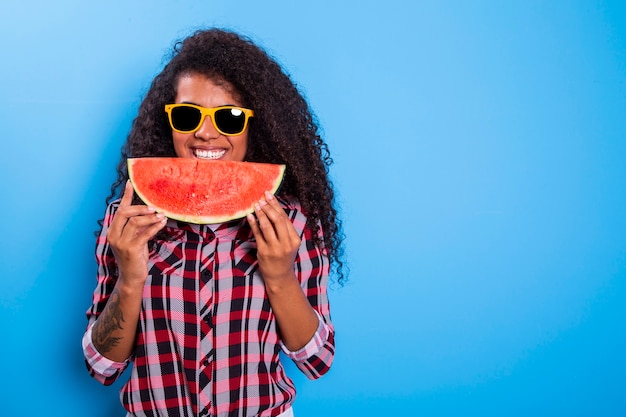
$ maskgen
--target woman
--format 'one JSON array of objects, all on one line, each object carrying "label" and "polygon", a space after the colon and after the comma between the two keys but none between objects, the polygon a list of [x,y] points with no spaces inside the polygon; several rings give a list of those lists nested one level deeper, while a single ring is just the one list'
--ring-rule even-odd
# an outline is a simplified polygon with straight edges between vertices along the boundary
[{"label": "woman", "polygon": [[[127,140],[97,242],[98,279],[82,344],[89,372],[102,383],[110,384],[132,363],[130,378],[121,391],[121,401],[130,416],[291,416],[296,391],[278,359],[281,349],[311,379],[320,377],[330,369],[334,354],[334,330],[330,317],[327,293],[328,274],[333,266],[342,282],[341,237],[328,170],[331,159],[306,102],[279,65],[249,40],[231,32],[215,29],[200,31],[175,46],[172,58],[155,80],[142,103]],[[253,216],[217,225],[199,225],[170,220],[134,198],[126,169],[126,158],[155,156],[281,163],[288,167],[278,196],[267,194],[257,205]],[[121,191],[121,199],[110,202]]]}]

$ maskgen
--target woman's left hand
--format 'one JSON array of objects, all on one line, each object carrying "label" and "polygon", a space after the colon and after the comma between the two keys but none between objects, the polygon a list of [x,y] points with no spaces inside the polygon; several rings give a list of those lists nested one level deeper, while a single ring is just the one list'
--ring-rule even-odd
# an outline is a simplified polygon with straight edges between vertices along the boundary
[{"label": "woman's left hand", "polygon": [[261,272],[266,284],[294,278],[294,262],[301,240],[292,223],[275,197],[271,193],[266,192],[265,199],[260,201],[255,207],[256,218],[250,213],[247,218],[257,242],[257,255]]},{"label": "woman's left hand", "polygon": [[250,213],[247,218],[257,242],[257,256],[266,291],[280,330],[282,341],[288,349],[294,352],[302,348],[311,340],[319,324],[319,319],[304,293],[296,276],[294,268],[294,262],[301,243],[301,239],[289,218],[275,197],[270,193],[266,193],[265,199],[260,201],[255,208],[256,217]]}]

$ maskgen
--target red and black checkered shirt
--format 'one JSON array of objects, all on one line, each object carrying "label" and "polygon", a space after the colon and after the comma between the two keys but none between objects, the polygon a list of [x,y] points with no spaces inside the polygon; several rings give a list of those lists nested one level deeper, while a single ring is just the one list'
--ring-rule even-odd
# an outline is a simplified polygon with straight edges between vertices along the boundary
[{"label": "red and black checkered shirt", "polygon": [[302,239],[294,268],[303,290],[321,320],[317,332],[308,344],[298,352],[289,352],[281,342],[276,321],[268,300],[256,257],[256,243],[245,219],[222,224],[214,230],[210,227],[168,220],[163,236],[151,242],[149,275],[145,284],[134,355],[123,363],[114,362],[104,357],[95,349],[91,340],[91,327],[103,309],[116,283],[117,267],[106,234],[118,205],[116,201],[107,208],[102,230],[97,240],[96,255],[98,266],[98,279],[91,307],[87,310],[88,326],[82,343],[89,373],[104,384],[112,384],[132,362],[131,376],[121,391],[122,405],[131,413],[138,416],[275,416],[287,409],[295,398],[295,388],[290,378],[286,376],[279,359],[281,348],[307,377],[314,380],[329,371],[334,355],[334,330],[331,322],[327,293],[329,262],[326,252],[315,244],[311,230],[305,226],[306,219],[297,203],[280,201]]}]

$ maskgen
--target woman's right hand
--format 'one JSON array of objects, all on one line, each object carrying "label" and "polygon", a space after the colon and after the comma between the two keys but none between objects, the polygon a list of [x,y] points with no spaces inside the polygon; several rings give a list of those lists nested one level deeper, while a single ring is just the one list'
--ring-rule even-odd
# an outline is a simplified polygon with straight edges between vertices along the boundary
[{"label": "woman's right hand", "polygon": [[107,232],[107,237],[119,268],[119,279],[128,285],[143,285],[148,276],[148,241],[155,236],[157,232],[165,226],[167,220],[163,214],[155,212],[154,208],[143,205],[132,205],[134,191],[131,183],[128,180],[118,209]]}]

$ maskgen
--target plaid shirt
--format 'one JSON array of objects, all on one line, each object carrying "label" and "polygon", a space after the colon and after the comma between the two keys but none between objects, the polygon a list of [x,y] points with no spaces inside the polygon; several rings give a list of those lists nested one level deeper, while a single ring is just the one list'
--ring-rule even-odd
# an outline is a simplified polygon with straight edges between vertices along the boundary
[{"label": "plaid shirt", "polygon": [[107,209],[102,230],[97,240],[98,281],[93,296],[93,305],[87,310],[88,325],[83,341],[83,348],[89,373],[106,386],[113,383],[132,361],[131,377],[121,390],[121,400],[127,411],[138,416],[275,416],[287,409],[295,398],[294,384],[285,373],[279,359],[281,349],[309,379],[315,379],[327,372],[334,356],[334,332],[330,317],[327,290],[329,264],[326,252],[314,244],[311,230],[305,227],[306,220],[298,203],[282,201],[283,206],[302,238],[294,269],[304,292],[320,319],[317,331],[308,344],[296,352],[288,351],[282,343],[258,267],[256,256],[256,243],[245,219],[222,224],[214,231],[209,226],[191,224],[169,220],[164,230],[167,238],[156,238],[151,244],[148,279],[145,284],[134,355],[123,363],[114,362],[104,357],[95,349],[91,340],[91,327],[103,310],[116,282],[117,268],[106,234],[119,203],[114,201]]}]

